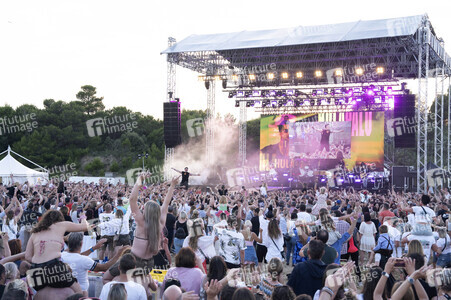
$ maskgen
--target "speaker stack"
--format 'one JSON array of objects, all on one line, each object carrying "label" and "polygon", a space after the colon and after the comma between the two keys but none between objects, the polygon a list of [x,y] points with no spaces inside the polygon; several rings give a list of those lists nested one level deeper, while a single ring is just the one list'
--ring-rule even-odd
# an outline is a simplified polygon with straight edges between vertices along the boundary
[{"label": "speaker stack", "polygon": [[181,144],[181,117],[180,102],[176,101],[169,102],[164,102],[164,138],[165,144],[167,148],[173,148]]}]

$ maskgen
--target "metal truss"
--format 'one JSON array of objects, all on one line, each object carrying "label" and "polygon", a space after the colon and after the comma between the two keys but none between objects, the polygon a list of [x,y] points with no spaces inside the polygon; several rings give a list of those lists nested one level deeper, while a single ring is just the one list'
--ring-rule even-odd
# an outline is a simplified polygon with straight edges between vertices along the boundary
[{"label": "metal truss", "polygon": [[240,102],[240,106],[239,125],[239,161],[241,166],[245,166],[246,162],[246,153],[247,131],[247,115],[246,102]]},{"label": "metal truss", "polygon": [[205,126],[206,132],[206,151],[207,161],[211,166],[214,162],[215,142],[215,126],[214,122],[215,116],[215,88],[216,86],[215,81],[208,81],[207,95],[207,99],[206,128]]},{"label": "metal truss", "polygon": [[[167,57],[167,91],[166,98],[167,102],[169,102],[175,98],[176,84],[176,65],[175,60],[176,54],[168,54]],[[175,148],[167,148],[165,145],[164,171],[164,176],[165,180],[170,180],[171,176],[171,168],[173,163],[173,159],[175,152]],[[168,46],[171,47],[176,43],[176,39],[169,37],[168,40]]]},{"label": "metal truss", "polygon": [[165,155],[164,162],[165,160],[164,167],[164,177],[166,181],[170,180],[171,178],[171,172],[172,174],[171,168],[173,164],[173,160],[175,153],[175,148],[167,148],[165,145]]},{"label": "metal truss", "polygon": [[437,73],[435,79],[435,90],[436,94],[434,99],[435,101],[435,111],[433,116],[434,122],[434,164],[443,169],[443,113],[444,91],[444,83],[445,79],[444,72],[444,65],[438,65],[436,69]]},{"label": "metal truss", "polygon": [[430,47],[429,49],[431,29],[429,21],[425,18],[422,25],[418,31],[418,79],[419,83],[417,103],[417,120],[418,124],[417,135],[417,193],[427,193],[427,144],[428,110],[427,100],[428,98],[428,84],[430,57]]}]

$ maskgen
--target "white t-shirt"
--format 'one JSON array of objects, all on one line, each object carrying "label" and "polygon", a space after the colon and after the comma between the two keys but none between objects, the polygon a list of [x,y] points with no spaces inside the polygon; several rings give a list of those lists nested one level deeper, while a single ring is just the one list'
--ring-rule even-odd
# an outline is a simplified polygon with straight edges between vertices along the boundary
[{"label": "white t-shirt", "polygon": [[246,249],[245,241],[244,236],[240,233],[233,230],[223,229],[218,231],[219,243],[220,247],[219,248],[219,255],[223,257],[226,262],[237,265],[240,264],[240,251]]},{"label": "white t-shirt", "polygon": [[284,241],[282,233],[278,238],[272,239],[267,234],[267,238],[268,239],[264,240],[264,244],[267,248],[267,253],[265,259],[269,262],[272,258],[276,257],[283,261],[283,259],[281,255],[281,251],[283,251],[283,247]]},{"label": "white t-shirt", "polygon": [[87,291],[89,287],[88,272],[89,270],[93,271],[97,264],[94,260],[87,256],[84,256],[78,253],[71,253],[64,251],[61,255],[61,260],[69,265],[72,270],[73,275],[76,277],[83,291]]},{"label": "white t-shirt", "polygon": [[127,299],[140,300],[147,300],[146,292],[143,286],[139,284],[132,281],[124,282],[120,282],[113,281],[106,283],[103,287],[101,293],[99,297],[102,300],[108,300],[108,294],[112,285],[118,283],[123,283],[127,292]]},{"label": "white t-shirt", "polygon": [[434,211],[428,207],[424,206],[414,206],[412,208],[415,215],[415,220],[417,223],[420,222],[424,222],[431,223],[433,218],[436,216]]},{"label": "white t-shirt", "polygon": [[262,232],[262,243],[256,243],[258,244],[265,245],[265,242],[268,238],[268,229],[269,221],[262,216],[259,216],[259,219],[260,229],[264,230]]},{"label": "white t-shirt", "polygon": [[[110,221],[114,219],[115,217],[115,216],[114,212],[107,213],[105,212],[106,213],[101,213],[99,216],[100,223],[105,223]],[[110,227],[103,229],[100,226],[101,230],[101,236],[108,235],[114,235],[114,232],[112,232]]]},{"label": "white t-shirt", "polygon": [[[205,256],[201,253],[203,252],[207,257],[211,258],[217,255],[214,246],[214,240],[215,236],[213,235],[209,235],[211,236],[202,236],[198,239],[198,243],[197,244],[198,248],[195,252],[197,257],[201,259],[202,261],[205,260]],[[183,247],[189,247],[189,244],[190,236],[186,237],[183,243]],[[198,249],[201,248],[202,252]]]},{"label": "white t-shirt", "polygon": [[426,263],[428,262],[431,252],[431,248],[435,243],[436,242],[434,237],[432,235],[428,236],[422,236],[410,234],[407,238],[409,242],[413,240],[417,240],[421,243],[423,248],[424,254],[426,257]]},{"label": "white t-shirt", "polygon": [[307,223],[313,222],[312,221],[312,219],[309,213],[305,212],[298,212],[297,215],[297,220],[299,221],[303,221]]},{"label": "white t-shirt", "polygon": [[[449,235],[446,235],[446,241],[445,240],[445,238],[441,238],[437,240],[436,244],[438,249],[442,250],[442,254],[447,254],[451,253],[451,239]],[[445,242],[446,242],[446,248],[445,246]]]}]

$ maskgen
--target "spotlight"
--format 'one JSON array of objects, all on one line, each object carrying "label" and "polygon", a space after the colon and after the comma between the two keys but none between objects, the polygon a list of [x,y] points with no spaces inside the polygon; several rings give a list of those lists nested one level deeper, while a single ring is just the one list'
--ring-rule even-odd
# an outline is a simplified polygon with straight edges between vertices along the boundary
[{"label": "spotlight", "polygon": [[327,104],[331,104],[331,99],[329,97],[327,100]]},{"label": "spotlight", "polygon": [[369,89],[368,88],[366,92],[368,96],[374,96],[374,90],[370,88]]},{"label": "spotlight", "polygon": [[269,73],[268,72],[267,77],[269,80],[273,80],[274,78],[274,73]]},{"label": "spotlight", "polygon": [[251,91],[245,91],[245,96],[247,99],[250,95],[251,97]]},{"label": "spotlight", "polygon": [[377,74],[383,74],[385,71],[384,67],[377,67],[376,70]]},{"label": "spotlight", "polygon": [[240,101],[236,100],[235,103],[235,107],[239,107],[240,105]]},{"label": "spotlight", "polygon": [[274,109],[277,105],[277,101],[276,100],[272,100],[271,103],[271,105]]},{"label": "spotlight", "polygon": [[288,79],[288,77],[289,77],[287,72],[283,72],[281,75],[283,79]]},{"label": "spotlight", "polygon": [[325,88],[323,94],[326,95],[328,94],[328,90],[329,89]]},{"label": "spotlight", "polygon": [[249,80],[254,81],[255,81],[256,77],[254,74],[250,74],[249,76]]},{"label": "spotlight", "polygon": [[236,95],[238,97],[244,97],[245,95],[244,91],[238,91]]},{"label": "spotlight", "polygon": [[266,97],[267,93],[267,91],[263,90],[261,92],[261,97]]},{"label": "spotlight", "polygon": [[357,102],[361,102],[362,100],[362,98],[358,97],[356,99]]},{"label": "spotlight", "polygon": [[310,101],[309,100],[305,100],[302,104],[302,100],[300,100],[301,102],[301,104],[308,105],[310,105]]},{"label": "spotlight", "polygon": [[315,96],[317,95],[317,91],[315,88],[312,92],[312,95]]},{"label": "spotlight", "polygon": [[227,87],[227,80],[225,79],[223,80],[222,81],[222,85],[223,89],[226,89]]},{"label": "spotlight", "polygon": [[205,88],[208,90],[210,86],[210,82],[209,81],[205,81],[204,85],[205,83]]},{"label": "spotlight", "polygon": [[261,93],[262,92],[257,90],[256,92],[255,89],[252,93],[252,97],[260,97]]},{"label": "spotlight", "polygon": [[295,97],[299,97],[301,93],[300,92],[299,90],[295,90],[295,95],[294,93]]},{"label": "spotlight", "polygon": [[271,97],[275,97],[276,95],[276,91],[272,90],[269,92],[269,96]]},{"label": "spotlight", "polygon": [[335,94],[341,94],[343,92],[341,88],[336,88],[334,91]]},{"label": "spotlight", "polygon": [[343,72],[342,69],[337,69],[335,72],[335,76],[339,77],[343,76]]},{"label": "spotlight", "polygon": [[320,70],[316,70],[315,73],[315,77],[320,78],[318,77],[322,77],[322,71]]},{"label": "spotlight", "polygon": [[303,77],[303,73],[301,72],[297,72],[296,74],[296,78],[302,78]]},{"label": "spotlight", "polygon": [[234,92],[229,92],[228,97],[229,98],[233,98],[234,96]]},{"label": "spotlight", "polygon": [[353,94],[353,90],[351,89],[353,88],[349,89],[348,90],[346,93],[347,96],[351,97]]},{"label": "spotlight", "polygon": [[295,106],[294,103],[294,101],[292,100],[288,100],[286,104],[286,106]]},{"label": "spotlight", "polygon": [[278,103],[278,107],[281,107],[283,105],[283,101],[281,100],[279,100]]},{"label": "spotlight", "polygon": [[260,107],[262,104],[262,102],[257,100],[258,101],[254,101],[253,106],[256,107]]},{"label": "spotlight", "polygon": [[356,67],[355,73],[356,71],[356,75],[360,76],[363,75],[364,71],[361,67],[357,68]]},{"label": "spotlight", "polygon": [[246,101],[246,107],[250,107],[251,105],[251,101]]},{"label": "spotlight", "polygon": [[310,102],[310,105],[313,106],[315,105],[315,101],[313,98]]},{"label": "spotlight", "polygon": [[281,97],[283,95],[282,91],[277,91],[276,94],[277,97]]},{"label": "spotlight", "polygon": [[286,93],[288,96],[293,96],[294,94],[294,90],[287,90]]},{"label": "spotlight", "polygon": [[376,97],[374,97],[374,98],[375,103],[379,103],[378,104],[382,103],[382,100],[380,96]]},{"label": "spotlight", "polygon": [[334,102],[337,107],[339,104],[339,100],[337,99],[336,98]]}]

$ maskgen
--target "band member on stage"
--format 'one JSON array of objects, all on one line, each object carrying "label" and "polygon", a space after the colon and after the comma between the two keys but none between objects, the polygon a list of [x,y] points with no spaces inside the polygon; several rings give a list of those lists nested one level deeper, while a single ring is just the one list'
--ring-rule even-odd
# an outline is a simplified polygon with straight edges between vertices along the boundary
[{"label": "band member on stage", "polygon": [[181,174],[182,176],[182,177],[181,181],[180,186],[184,186],[186,190],[187,188],[188,190],[188,185],[189,177],[192,176],[200,176],[200,174],[196,174],[190,173],[188,171],[188,167],[185,167],[184,171],[180,171],[173,168],[171,169]]},{"label": "band member on stage", "polygon": [[323,151],[324,147],[328,153],[330,150],[330,137],[331,133],[334,133],[343,132],[343,130],[336,131],[332,131],[329,126],[329,124],[326,124],[324,128],[324,129],[313,128],[316,130],[320,132],[321,132],[320,149],[320,151]]},{"label": "band member on stage", "polygon": [[278,144],[269,145],[260,150],[262,151],[261,152],[265,154],[269,154],[269,161],[272,162],[274,158],[289,158],[289,134],[288,125],[279,125],[278,127],[280,136],[280,140]]}]

